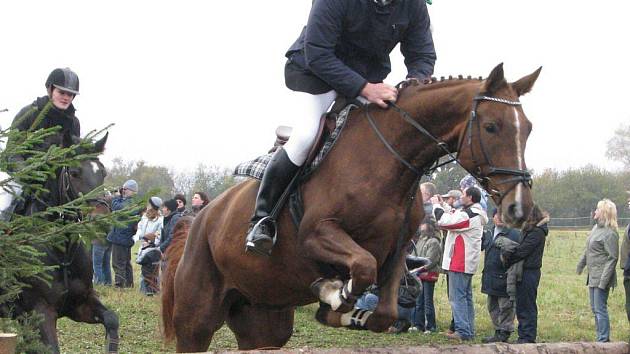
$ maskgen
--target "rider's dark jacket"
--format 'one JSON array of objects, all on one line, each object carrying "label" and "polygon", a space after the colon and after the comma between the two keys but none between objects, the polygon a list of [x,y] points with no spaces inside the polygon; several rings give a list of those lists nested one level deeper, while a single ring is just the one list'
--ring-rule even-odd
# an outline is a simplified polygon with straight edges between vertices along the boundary
[{"label": "rider's dark jacket", "polygon": [[[75,115],[75,109],[72,104],[64,111],[57,109],[53,104],[48,112],[38,124],[34,125],[38,116],[49,101],[49,96],[38,97],[32,104],[23,107],[13,120],[12,127],[20,131],[34,130],[51,128],[59,125],[61,129],[56,136],[47,137],[40,148],[45,149],[52,144],[58,144],[60,141],[59,137],[68,132],[75,136],[80,137],[80,123],[78,119]],[[29,157],[20,155],[15,155],[11,157],[11,162],[18,162],[23,161]],[[9,140],[8,145],[14,142]],[[35,147],[36,151],[39,148]]]},{"label": "rider's dark jacket", "polygon": [[[384,6],[376,5],[373,0],[315,0],[306,26],[299,37],[289,49],[286,54],[294,70],[302,70],[312,73],[339,93],[349,97],[357,97],[367,82],[373,83],[382,82],[391,70],[389,54],[399,42],[408,71],[408,77],[422,79],[432,75],[436,56],[430,29],[430,21],[425,0],[394,0],[391,5]],[[293,90],[301,89],[289,86]]]}]

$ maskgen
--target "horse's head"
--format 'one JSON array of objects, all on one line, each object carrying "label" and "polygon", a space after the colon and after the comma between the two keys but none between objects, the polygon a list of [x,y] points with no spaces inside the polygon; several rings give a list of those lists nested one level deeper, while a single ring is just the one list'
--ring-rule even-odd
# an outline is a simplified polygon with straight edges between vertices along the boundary
[{"label": "horse's head", "polygon": [[513,83],[505,81],[502,63],[494,68],[487,79],[482,82],[480,92],[474,97],[471,116],[461,131],[459,149],[459,162],[477,178],[499,207],[504,222],[519,227],[530,213],[533,203],[531,192],[531,176],[527,170],[524,155],[527,140],[533,126],[527,118],[517,98],[530,91],[540,72],[541,68]]},{"label": "horse's head", "polygon": [[[104,166],[97,157],[81,160],[78,166],[69,167],[62,170],[60,179],[62,191],[65,189],[68,194],[66,197],[70,200],[75,199],[80,194],[86,194],[103,184],[106,176],[106,170]],[[87,146],[83,145],[76,152],[80,154],[101,154],[104,150],[108,136],[108,132],[104,137],[94,143]],[[74,136],[64,135],[62,147],[67,147],[80,142],[80,138]]]}]

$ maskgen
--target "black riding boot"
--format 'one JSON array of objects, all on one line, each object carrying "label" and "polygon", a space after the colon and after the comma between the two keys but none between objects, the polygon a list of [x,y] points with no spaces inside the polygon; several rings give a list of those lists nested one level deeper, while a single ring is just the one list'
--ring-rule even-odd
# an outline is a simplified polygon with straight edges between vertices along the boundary
[{"label": "black riding boot", "polygon": [[258,192],[254,214],[251,220],[251,225],[246,240],[246,250],[254,252],[261,255],[269,256],[275,241],[276,230],[275,229],[275,221],[270,218],[273,209],[278,202],[281,196],[298,170],[299,166],[294,165],[283,148],[279,148],[273,156],[264,173]]}]

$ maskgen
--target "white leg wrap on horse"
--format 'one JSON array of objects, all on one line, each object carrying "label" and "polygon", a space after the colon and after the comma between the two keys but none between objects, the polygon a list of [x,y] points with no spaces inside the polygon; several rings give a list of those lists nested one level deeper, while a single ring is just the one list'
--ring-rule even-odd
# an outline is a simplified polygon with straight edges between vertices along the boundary
[{"label": "white leg wrap on horse", "polygon": [[297,112],[291,112],[295,117],[291,120],[294,122],[291,136],[287,143],[284,145],[284,149],[292,163],[300,167],[304,163],[311,148],[315,141],[321,116],[326,112],[335,99],[338,94],[332,90],[323,94],[315,95],[299,92],[292,93],[292,98],[301,110]]},{"label": "white leg wrap on horse", "polygon": [[340,320],[341,325],[346,327],[350,326],[355,327],[360,327],[364,328],[368,318],[372,313],[371,311],[356,309],[346,313],[342,314]]},{"label": "white leg wrap on horse", "polygon": [[341,297],[340,299],[341,292],[343,288],[341,288],[334,291],[329,292],[329,293],[324,295],[322,299],[324,303],[328,303],[331,307],[333,311],[336,311],[341,305]]},{"label": "white leg wrap on horse", "polygon": [[335,311],[342,305],[343,301],[349,302],[349,300],[356,301],[356,297],[351,294],[352,290],[352,278],[347,283],[334,291],[329,292],[329,293],[324,295],[323,301],[329,304],[334,311]]}]

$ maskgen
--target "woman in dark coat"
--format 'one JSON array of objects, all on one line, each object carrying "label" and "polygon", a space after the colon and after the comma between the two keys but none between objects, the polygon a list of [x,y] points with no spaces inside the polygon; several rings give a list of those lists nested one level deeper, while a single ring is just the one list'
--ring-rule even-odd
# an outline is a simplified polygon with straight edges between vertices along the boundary
[{"label": "woman in dark coat", "polygon": [[541,275],[542,261],[546,237],[548,234],[548,226],[549,216],[536,205],[522,228],[522,239],[520,245],[512,252],[507,252],[502,255],[506,268],[520,261],[523,261],[522,281],[516,283],[516,315],[518,322],[518,338],[517,343],[535,343],[537,334],[537,290]]}]

